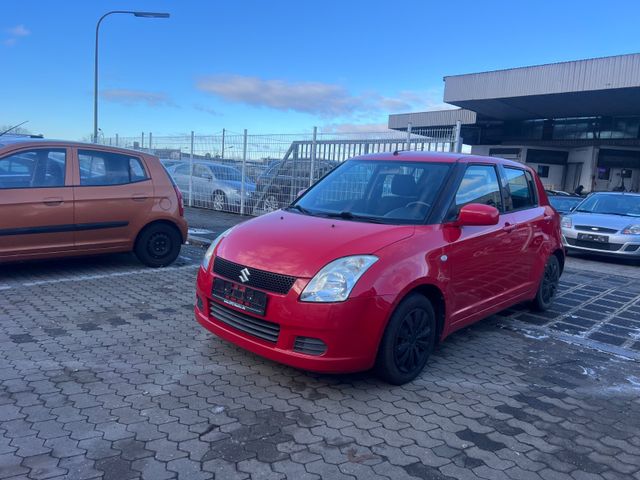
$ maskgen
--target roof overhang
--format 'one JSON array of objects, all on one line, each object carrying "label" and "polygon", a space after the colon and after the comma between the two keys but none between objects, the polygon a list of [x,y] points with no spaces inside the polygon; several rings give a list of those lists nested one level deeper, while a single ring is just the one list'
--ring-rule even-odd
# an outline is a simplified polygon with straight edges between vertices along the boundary
[{"label": "roof overhang", "polygon": [[415,128],[431,127],[450,126],[456,125],[459,120],[462,125],[472,125],[476,123],[477,115],[474,111],[456,108],[447,110],[420,112],[413,113],[393,114],[389,115],[388,124],[388,128],[399,130],[407,130],[409,122]]},{"label": "roof overhang", "polygon": [[506,120],[592,116],[640,115],[640,53],[528,67],[445,77],[444,102],[457,106],[497,120]]}]

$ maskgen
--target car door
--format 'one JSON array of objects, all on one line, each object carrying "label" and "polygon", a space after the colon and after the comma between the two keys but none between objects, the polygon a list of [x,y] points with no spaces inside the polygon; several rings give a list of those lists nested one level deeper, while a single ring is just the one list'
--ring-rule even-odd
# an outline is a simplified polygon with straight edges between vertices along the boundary
[{"label": "car door", "polygon": [[482,312],[488,310],[501,300],[506,290],[503,278],[509,272],[511,267],[506,261],[503,255],[504,246],[508,239],[509,234],[504,227],[504,201],[496,166],[492,164],[469,164],[466,169],[457,191],[447,220],[454,221],[461,207],[471,203],[487,204],[496,207],[501,214],[498,224],[487,226],[465,226],[449,229],[448,239],[449,243],[444,249],[445,259],[449,266],[448,294],[452,300],[451,321],[453,328],[459,328],[482,317]]},{"label": "car door", "polygon": [[22,255],[36,255],[71,250],[74,244],[73,231],[74,215],[73,208],[73,189],[71,185],[72,172],[69,151],[66,147],[44,147],[17,149],[0,157],[0,258]]},{"label": "car door", "polygon": [[80,248],[107,248],[128,246],[146,223],[154,202],[154,193],[153,184],[142,158],[137,155],[93,148],[78,148],[77,153],[77,184],[74,188],[76,235],[76,246]]},{"label": "car door", "polygon": [[532,174],[528,171],[522,168],[507,166],[501,166],[500,170],[503,184],[506,192],[505,202],[504,225],[509,233],[508,238],[505,244],[504,257],[513,266],[504,280],[510,291],[514,294],[530,288],[532,284],[539,281],[538,275],[534,275],[535,265],[536,260],[545,261],[540,251],[545,240],[546,225],[553,219],[538,202],[537,193]]}]

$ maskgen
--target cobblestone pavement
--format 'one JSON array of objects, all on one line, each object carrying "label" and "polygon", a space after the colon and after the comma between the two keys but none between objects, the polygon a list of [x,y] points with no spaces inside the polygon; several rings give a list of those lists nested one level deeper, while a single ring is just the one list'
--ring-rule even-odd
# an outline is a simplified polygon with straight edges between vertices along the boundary
[{"label": "cobblestone pavement", "polygon": [[[640,478],[640,362],[558,340],[553,333],[571,324],[583,329],[566,335],[587,339],[598,333],[625,339],[617,348],[630,353],[637,346],[628,333],[603,329],[606,325],[630,329],[621,320],[637,321],[638,290],[628,278],[591,276],[569,269],[553,317],[536,316],[519,309],[486,320],[453,335],[437,349],[424,373],[415,381],[400,388],[383,384],[368,374],[333,376],[308,374],[264,360],[224,342],[200,328],[192,317],[195,272],[202,250],[187,246],[178,264],[161,271],[144,268],[128,255],[0,267],[0,478],[206,479],[261,478],[471,479],[528,479],[563,480]],[[597,325],[577,322],[606,318]]]}]

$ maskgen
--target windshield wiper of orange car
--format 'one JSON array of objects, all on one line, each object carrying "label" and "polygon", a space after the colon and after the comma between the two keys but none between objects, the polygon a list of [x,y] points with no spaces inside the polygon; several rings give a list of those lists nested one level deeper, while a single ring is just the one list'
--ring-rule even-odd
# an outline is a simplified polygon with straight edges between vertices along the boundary
[{"label": "windshield wiper of orange car", "polygon": [[331,218],[342,218],[340,219],[359,221],[371,223],[378,223],[382,224],[386,222],[378,218],[360,215],[355,214],[349,211],[343,211],[339,212],[327,212],[322,214],[325,216]]}]

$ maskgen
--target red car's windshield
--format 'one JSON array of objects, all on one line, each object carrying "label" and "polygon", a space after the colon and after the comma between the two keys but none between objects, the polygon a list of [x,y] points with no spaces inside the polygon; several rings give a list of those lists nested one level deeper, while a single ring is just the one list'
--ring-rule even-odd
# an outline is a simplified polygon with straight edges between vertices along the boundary
[{"label": "red car's windshield", "polygon": [[291,208],[310,215],[334,217],[357,221],[369,221],[383,223],[421,223],[428,215],[450,169],[450,164],[427,162],[416,162],[351,160],[340,166],[325,177],[300,199],[293,204]]}]

